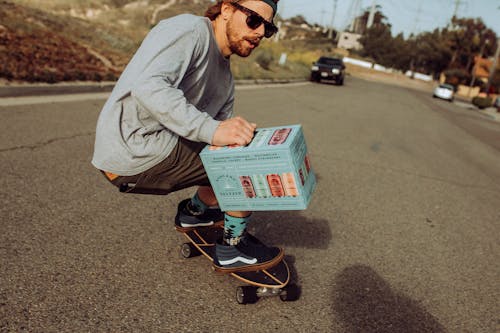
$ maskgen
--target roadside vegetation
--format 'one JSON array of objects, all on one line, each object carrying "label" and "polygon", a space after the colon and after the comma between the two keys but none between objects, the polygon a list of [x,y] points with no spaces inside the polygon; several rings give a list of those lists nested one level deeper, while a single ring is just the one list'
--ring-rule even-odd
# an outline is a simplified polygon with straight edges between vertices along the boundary
[{"label": "roadside vegetation", "polygon": [[297,41],[283,40],[276,42],[272,40],[263,40],[258,48],[247,58],[233,57],[231,64],[233,72],[236,78],[241,79],[308,79],[310,72],[311,64],[322,55],[340,56],[330,42],[324,42],[318,45],[310,44],[303,41]]},{"label": "roadside vegetation", "polygon": [[[371,59],[375,62],[383,66],[400,70],[404,72],[409,71],[419,72],[431,75],[437,80],[442,72],[447,76],[447,82],[456,86],[460,84],[467,85],[482,85],[482,81],[476,80],[472,75],[476,57],[488,58],[494,56],[497,45],[497,35],[492,29],[488,28],[480,18],[463,18],[453,17],[448,27],[443,28],[428,32],[423,32],[416,35],[411,35],[406,40],[402,34],[393,37],[391,33],[391,25],[380,10],[376,12],[373,27],[362,30],[362,36],[360,42],[363,47],[357,54],[362,57]],[[500,86],[500,71],[497,70],[493,78],[495,85]],[[369,14],[367,10],[361,18],[362,23],[367,21]],[[486,72],[490,69],[486,68]]]},{"label": "roadside vegetation", "polygon": [[[208,6],[214,3],[210,0],[50,0],[0,0],[0,80],[11,82],[111,81],[117,78],[147,33],[159,20],[182,13],[193,13],[201,16]],[[324,27],[309,24],[301,15],[282,21],[282,30],[287,32],[279,41],[273,39],[263,40],[260,47],[247,58],[232,57],[232,69],[236,79],[277,79],[308,79],[312,62],[321,56],[346,56],[370,61],[403,73],[409,70],[431,75],[436,79],[444,72],[447,76],[447,81],[452,84],[483,85],[482,81],[474,78],[471,74],[476,56],[491,57],[496,49],[496,34],[479,19],[454,18],[449,27],[406,37],[402,35],[392,36],[390,23],[378,6],[372,28],[360,30],[362,50],[356,51],[337,50],[334,39],[328,38],[328,32]],[[360,26],[366,26],[368,11],[359,17]],[[493,81],[496,88],[500,85],[500,71],[496,71]],[[359,70],[348,64],[348,74]],[[367,71],[359,69],[363,74]]]}]

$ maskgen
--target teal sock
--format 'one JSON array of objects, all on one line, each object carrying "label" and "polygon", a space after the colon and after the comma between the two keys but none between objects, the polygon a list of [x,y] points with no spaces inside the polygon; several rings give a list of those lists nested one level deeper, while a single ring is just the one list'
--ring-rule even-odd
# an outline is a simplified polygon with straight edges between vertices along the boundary
[{"label": "teal sock", "polygon": [[230,245],[234,245],[238,244],[246,228],[247,223],[249,219],[249,216],[245,217],[234,217],[229,215],[225,212],[224,219],[224,233],[223,237],[224,243]]},{"label": "teal sock", "polygon": [[199,197],[197,192],[191,199],[187,206],[189,212],[195,215],[203,214],[208,207]]}]

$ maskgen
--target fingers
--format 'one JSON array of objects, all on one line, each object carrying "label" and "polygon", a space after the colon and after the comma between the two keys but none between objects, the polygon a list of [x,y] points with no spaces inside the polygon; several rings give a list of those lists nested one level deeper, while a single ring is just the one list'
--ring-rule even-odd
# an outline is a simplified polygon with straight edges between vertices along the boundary
[{"label": "fingers", "polygon": [[235,117],[221,122],[214,135],[212,142],[212,144],[217,145],[223,146],[228,145],[238,145],[242,146],[246,145],[252,141],[257,125],[255,123],[251,123],[240,117]]},{"label": "fingers", "polygon": [[234,130],[237,131],[236,135],[239,140],[238,144],[243,145],[250,143],[254,135],[255,130],[256,128],[256,124],[254,123],[250,123],[244,119],[239,117],[235,117],[234,120],[236,124],[234,126]]},{"label": "fingers", "polygon": [[231,142],[232,141],[229,145],[233,144],[243,146],[248,144],[252,139],[255,128],[248,122],[244,119],[240,117],[236,117],[228,121],[228,131],[226,139]]}]

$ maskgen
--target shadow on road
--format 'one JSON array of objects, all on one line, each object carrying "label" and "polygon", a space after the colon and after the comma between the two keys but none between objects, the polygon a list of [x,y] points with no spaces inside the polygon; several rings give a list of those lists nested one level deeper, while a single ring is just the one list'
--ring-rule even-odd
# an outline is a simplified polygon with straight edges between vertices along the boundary
[{"label": "shadow on road", "polygon": [[327,249],[332,238],[332,233],[330,227],[330,221],[323,219],[316,219],[305,216],[299,211],[276,211],[272,212],[253,212],[252,219],[249,228],[258,238],[270,244],[279,245],[286,247],[321,249]]},{"label": "shadow on road", "polygon": [[446,332],[445,328],[429,313],[419,303],[400,293],[391,289],[390,285],[370,267],[362,265],[356,265],[345,268],[335,279],[335,288],[333,292],[335,316],[343,321],[347,332],[373,332],[384,333],[395,332],[418,333],[442,333]]},{"label": "shadow on road", "polygon": [[290,283],[295,284],[299,286],[299,299],[301,292],[300,285],[299,281],[300,281],[298,273],[295,267],[295,257],[291,255],[285,255],[285,260],[288,266],[290,273]]}]

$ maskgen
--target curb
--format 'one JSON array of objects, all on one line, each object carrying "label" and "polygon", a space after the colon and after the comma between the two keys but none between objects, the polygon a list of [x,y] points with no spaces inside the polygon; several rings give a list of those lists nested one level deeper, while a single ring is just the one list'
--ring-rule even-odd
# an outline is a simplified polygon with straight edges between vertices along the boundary
[{"label": "curb", "polygon": [[235,85],[252,85],[257,84],[255,85],[266,84],[284,84],[302,82],[308,81],[306,79],[302,78],[296,78],[294,79],[245,79],[235,80]]},{"label": "curb", "polygon": [[489,107],[489,108],[482,109],[476,108],[476,111],[486,116],[495,121],[500,122],[500,113],[497,109],[493,107]]},{"label": "curb", "polygon": [[48,95],[71,94],[89,93],[110,92],[113,88],[116,82],[103,82],[99,83],[73,83],[51,84],[35,84],[31,85],[25,84],[2,86],[0,88],[0,98],[5,97],[20,97],[33,96]]},{"label": "curb", "polygon": [[66,83],[62,84],[47,84],[25,85],[20,85],[4,86],[0,87],[0,97],[15,97],[38,96],[56,95],[65,94],[82,94],[89,93],[110,92],[113,88],[115,84],[114,82],[102,82],[100,83],[80,83],[70,84]]},{"label": "curb", "polygon": [[[7,97],[21,97],[47,95],[76,94],[90,93],[111,92],[116,82],[90,82],[88,83],[67,83],[45,84],[35,84],[31,85],[27,84],[14,84],[12,85],[0,86],[0,98]],[[304,79],[248,79],[246,80],[235,80],[235,85],[249,85],[272,84],[283,84],[307,81]]]}]

